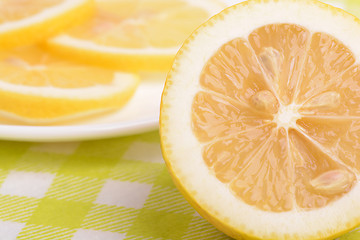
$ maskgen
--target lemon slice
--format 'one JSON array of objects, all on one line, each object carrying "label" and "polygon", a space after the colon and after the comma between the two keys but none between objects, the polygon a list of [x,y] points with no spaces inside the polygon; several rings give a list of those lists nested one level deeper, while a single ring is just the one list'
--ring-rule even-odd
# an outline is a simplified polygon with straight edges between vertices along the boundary
[{"label": "lemon slice", "polygon": [[181,44],[194,29],[212,15],[218,12],[224,8],[224,4],[215,0],[202,0],[198,1],[176,0],[169,1],[167,0],[99,0],[97,3],[97,10],[94,18],[81,26],[75,28],[48,41],[49,48],[56,53],[80,60],[80,61],[114,68],[132,70],[168,70],[175,55]]},{"label": "lemon slice", "polygon": [[56,34],[70,26],[72,26],[91,16],[94,8],[93,0],[0,0],[0,48],[5,49],[16,46],[25,45],[29,45],[36,42],[42,41],[47,38]]},{"label": "lemon slice", "polygon": [[316,1],[277,0],[259,1],[253,0],[233,6],[212,18],[191,35],[180,50],[168,75],[162,99],[160,123],[161,141],[164,158],[177,186],[199,213],[221,230],[236,239],[332,239],[360,225],[360,186],[359,182],[360,168],[360,47],[360,21],[344,11]]},{"label": "lemon slice", "polygon": [[35,47],[27,47],[25,48],[19,48],[12,51],[0,54],[0,115],[6,118],[12,119],[26,123],[37,124],[52,123],[117,109],[121,107],[129,100],[136,90],[139,81],[137,76],[132,74],[116,72],[99,68],[90,67],[76,64],[59,59],[45,52],[41,48]]}]

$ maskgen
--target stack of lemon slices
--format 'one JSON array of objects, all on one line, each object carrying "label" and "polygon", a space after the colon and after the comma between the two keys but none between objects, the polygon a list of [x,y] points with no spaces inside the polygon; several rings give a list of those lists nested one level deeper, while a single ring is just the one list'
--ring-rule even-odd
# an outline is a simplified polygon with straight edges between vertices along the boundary
[{"label": "stack of lemon slices", "polygon": [[0,117],[22,123],[37,124],[58,123],[62,121],[112,111],[125,105],[134,94],[140,81],[138,71],[165,71],[169,69],[173,58],[184,39],[200,24],[212,15],[222,9],[223,5],[213,0],[194,1],[178,0],[101,0],[97,1],[89,0],[1,0],[0,5]]}]

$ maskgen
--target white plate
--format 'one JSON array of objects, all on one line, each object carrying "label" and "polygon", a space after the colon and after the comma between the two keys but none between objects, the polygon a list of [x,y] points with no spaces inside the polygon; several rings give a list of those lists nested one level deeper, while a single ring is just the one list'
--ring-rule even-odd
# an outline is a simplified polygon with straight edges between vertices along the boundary
[{"label": "white plate", "polygon": [[39,142],[44,141],[48,142],[63,141],[86,140],[128,135],[139,133],[157,129],[159,116],[161,96],[164,84],[164,76],[159,77],[157,74],[157,77],[148,78],[141,83],[134,96],[126,106],[120,110],[111,114],[85,122],[80,122],[73,125],[65,126],[33,126],[11,125],[0,125],[0,139],[22,141],[34,141]]}]

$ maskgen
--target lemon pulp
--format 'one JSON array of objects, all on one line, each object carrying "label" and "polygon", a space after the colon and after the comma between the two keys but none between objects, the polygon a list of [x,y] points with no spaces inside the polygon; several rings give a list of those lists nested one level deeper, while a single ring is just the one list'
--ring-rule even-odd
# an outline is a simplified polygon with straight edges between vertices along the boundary
[{"label": "lemon pulp", "polygon": [[131,0],[123,0],[119,1],[109,0],[97,2],[97,11],[94,18],[81,26],[76,27],[67,33],[69,36],[81,39],[88,39],[97,44],[105,46],[111,46],[125,48],[140,48],[157,47],[161,48],[170,47],[176,47],[181,45],[191,31],[209,17],[209,13],[204,9],[190,5],[186,2],[181,0],[174,0],[170,2],[165,0],[151,0],[153,1],[142,0],[135,3]]},{"label": "lemon pulp", "polygon": [[19,20],[28,17],[35,15],[47,8],[52,7],[62,2],[62,0],[2,0],[0,3],[0,24],[7,22]]},{"label": "lemon pulp", "polygon": [[304,27],[293,24],[270,24],[254,30],[247,39],[241,38],[234,39],[224,44],[205,64],[200,79],[201,91],[196,94],[192,106],[192,131],[203,145],[203,159],[217,179],[227,185],[233,194],[248,204],[265,211],[283,212],[295,209],[310,210],[323,207],[350,191],[355,184],[360,165],[357,160],[360,154],[352,150],[352,144],[360,144],[358,130],[360,126],[360,114],[358,106],[360,94],[357,90],[360,78],[359,66],[355,64],[355,58],[350,50],[333,36],[320,32],[312,33]]}]

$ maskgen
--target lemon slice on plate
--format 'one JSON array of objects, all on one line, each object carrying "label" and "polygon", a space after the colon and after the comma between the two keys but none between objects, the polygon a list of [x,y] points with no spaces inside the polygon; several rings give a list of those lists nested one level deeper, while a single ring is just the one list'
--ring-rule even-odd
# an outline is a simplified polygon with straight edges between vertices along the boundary
[{"label": "lemon slice on plate", "polygon": [[41,48],[35,47],[27,47],[25,48],[20,48],[4,53],[0,53],[0,115],[6,118],[14,119],[23,123],[40,124],[55,122],[116,109],[123,106],[131,97],[134,93],[138,85],[139,81],[137,76],[133,74],[116,72],[104,69],[75,64],[55,57],[45,52]]},{"label": "lemon slice on plate", "polygon": [[199,213],[221,230],[237,239],[332,239],[358,226],[360,222],[360,185],[358,180],[360,172],[360,66],[358,60],[360,56],[360,21],[344,11],[316,1],[276,0],[259,1],[255,0],[238,4],[229,8],[212,18],[191,35],[180,50],[168,75],[162,99],[160,123],[162,149],[165,160],[177,186]]},{"label": "lemon slice on plate", "polygon": [[90,63],[107,67],[130,70],[168,70],[175,55],[181,44],[194,29],[208,18],[224,8],[224,4],[215,0],[202,0],[198,1],[176,0],[169,1],[167,0],[100,0],[96,2],[97,4],[97,10],[94,18],[83,25],[74,28],[48,41],[48,47],[53,51],[61,55],[70,56],[83,62]]},{"label": "lemon slice on plate", "polygon": [[0,48],[5,49],[11,47],[22,45],[29,45],[33,43],[41,41],[48,37],[52,36],[67,28],[76,24],[91,16],[94,8],[94,2],[91,0],[0,0]]}]

